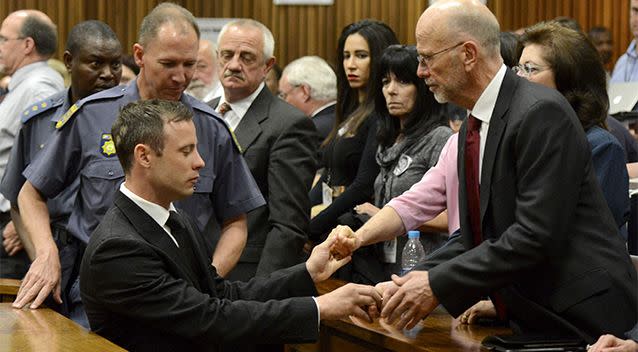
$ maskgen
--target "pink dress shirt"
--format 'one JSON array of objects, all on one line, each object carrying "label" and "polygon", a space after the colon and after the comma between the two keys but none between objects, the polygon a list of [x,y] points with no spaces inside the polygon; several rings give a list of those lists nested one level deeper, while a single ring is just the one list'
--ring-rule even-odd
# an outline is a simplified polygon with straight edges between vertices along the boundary
[{"label": "pink dress shirt", "polygon": [[459,229],[459,216],[458,197],[459,187],[457,167],[458,133],[454,133],[448,140],[441,152],[437,164],[426,172],[422,179],[401,195],[391,200],[387,205],[393,208],[401,218],[406,231],[414,229],[437,216],[447,208],[448,212],[448,230],[450,234]]}]

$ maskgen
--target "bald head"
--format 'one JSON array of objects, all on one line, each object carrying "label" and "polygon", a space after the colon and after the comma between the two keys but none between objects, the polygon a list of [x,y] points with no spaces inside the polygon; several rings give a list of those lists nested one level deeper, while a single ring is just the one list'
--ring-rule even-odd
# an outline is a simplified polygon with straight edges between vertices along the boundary
[{"label": "bald head", "polygon": [[485,53],[489,57],[500,58],[499,24],[496,18],[487,7],[477,0],[440,0],[427,8],[418,21],[416,29],[417,40],[427,40],[442,45],[457,41],[473,40],[483,48]]},{"label": "bald head", "polygon": [[57,48],[57,38],[56,27],[52,20],[44,13],[40,11],[31,9],[16,11],[8,15],[5,21],[13,21],[19,29],[20,38],[32,38],[37,54],[46,60],[52,56]]}]

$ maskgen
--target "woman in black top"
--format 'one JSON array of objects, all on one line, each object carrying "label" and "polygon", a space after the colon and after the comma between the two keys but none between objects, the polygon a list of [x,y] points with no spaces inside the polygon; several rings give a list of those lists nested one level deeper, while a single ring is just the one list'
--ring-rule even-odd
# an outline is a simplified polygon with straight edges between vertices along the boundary
[{"label": "woman in black top", "polygon": [[374,20],[362,20],[346,26],[340,35],[337,52],[338,62],[342,63],[337,69],[337,82],[338,88],[335,124],[330,134],[324,142],[324,161],[325,169],[320,182],[315,185],[314,194],[320,193],[324,183],[332,190],[333,202],[310,222],[310,238],[314,240],[319,239],[337,225],[337,218],[357,205],[372,199],[374,180],[379,171],[374,157],[377,148],[376,135],[376,119],[374,115],[374,92],[379,89],[381,82],[369,79],[377,76],[378,62],[382,52],[387,46],[399,43],[393,30],[382,22]]}]

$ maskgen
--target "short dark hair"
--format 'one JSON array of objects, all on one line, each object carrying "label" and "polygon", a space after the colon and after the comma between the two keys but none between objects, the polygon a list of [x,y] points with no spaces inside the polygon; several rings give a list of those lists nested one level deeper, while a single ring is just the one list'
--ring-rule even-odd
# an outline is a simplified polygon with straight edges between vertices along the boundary
[{"label": "short dark hair", "polygon": [[553,21],[559,25],[568,28],[572,29],[576,31],[580,32],[582,31],[581,27],[579,23],[576,19],[566,16],[557,16]]},{"label": "short dark hair", "polygon": [[381,147],[388,147],[394,144],[401,131],[406,138],[421,138],[435,128],[446,124],[447,119],[442,113],[442,105],[436,101],[433,94],[428,88],[423,80],[417,76],[418,63],[417,58],[417,52],[415,46],[391,45],[384,50],[379,62],[379,68],[377,76],[370,78],[380,82],[392,74],[400,81],[416,85],[416,98],[414,107],[406,119],[404,125],[404,130],[401,130],[400,121],[396,117],[390,116],[382,89],[384,84],[380,84],[375,94],[375,110],[379,116],[379,128],[377,134],[377,138]]},{"label": "short dark hair", "polygon": [[74,56],[77,54],[81,47],[87,44],[87,42],[94,42],[99,40],[108,41],[114,41],[120,44],[118,37],[111,28],[104,22],[96,20],[87,20],[79,23],[72,28],[68,34],[66,46],[65,50]]},{"label": "short dark hair", "polygon": [[180,24],[185,28],[189,26],[195,31],[198,39],[200,38],[200,31],[195,18],[190,11],[176,4],[168,2],[165,2],[158,5],[147,15],[143,18],[138,34],[138,42],[143,46],[147,45],[150,40],[155,38],[160,27],[166,23]]},{"label": "short dark hair", "polygon": [[[352,123],[349,124],[349,133],[356,133],[357,128],[374,112],[374,95],[381,83],[374,80],[377,75],[378,65],[378,61],[384,49],[390,45],[399,43],[395,33],[388,25],[380,21],[369,19],[365,19],[348,25],[344,27],[338,40],[337,55],[337,67],[336,71],[337,79],[337,98],[335,123],[331,132],[323,144],[326,144],[335,137],[341,124],[352,114]],[[370,68],[368,82],[366,88],[366,100],[360,104],[358,100],[358,96],[357,92],[350,88],[344,68],[343,69],[344,50],[346,39],[352,34],[359,34],[365,39],[369,47],[370,53]]]},{"label": "short dark hair", "polygon": [[129,103],[121,109],[112,127],[112,136],[115,146],[117,155],[125,173],[129,172],[133,164],[133,157],[135,146],[139,144],[145,144],[149,145],[151,149],[159,155],[162,154],[164,146],[164,125],[170,122],[191,121],[193,116],[192,111],[180,102],[154,99]]},{"label": "short dark hair", "polygon": [[137,65],[133,56],[129,54],[127,54],[122,56],[122,64],[132,70],[135,74],[136,75],[138,75],[140,71],[140,67]]},{"label": "short dark hair", "polygon": [[592,27],[588,32],[588,36],[591,40],[593,36],[606,33],[608,34],[612,33],[610,31],[607,27],[601,26],[594,26],[596,27]]},{"label": "short dark hair", "polygon": [[500,52],[503,59],[505,65],[511,68],[518,65],[518,62],[520,55],[517,55],[518,35],[514,33],[510,32],[502,32],[499,34],[500,44]]},{"label": "short dark hair", "polygon": [[25,38],[29,37],[33,39],[37,53],[42,56],[48,58],[54,54],[57,48],[57,35],[55,26],[36,15],[28,15],[23,22],[20,32],[20,37]]},{"label": "short dark hair", "polygon": [[591,42],[583,33],[557,24],[553,22],[542,22],[527,29],[520,39],[518,52],[519,56],[526,45],[535,44],[544,47],[543,56],[554,73],[557,90],[562,93],[575,111],[585,131],[595,125],[606,128],[605,122],[609,106],[609,101],[606,86],[606,74],[599,54]]}]

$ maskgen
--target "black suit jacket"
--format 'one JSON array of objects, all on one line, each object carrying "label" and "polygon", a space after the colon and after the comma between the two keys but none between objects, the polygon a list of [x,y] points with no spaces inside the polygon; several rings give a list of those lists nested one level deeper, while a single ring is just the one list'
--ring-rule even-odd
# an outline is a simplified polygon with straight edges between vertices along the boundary
[{"label": "black suit jacket", "polygon": [[204,242],[191,223],[187,224],[195,251],[196,261],[200,264],[197,273],[187,269],[188,260],[160,226],[146,213],[127,197],[118,191],[114,204],[90,238],[83,259],[80,273],[82,298],[92,330],[126,349],[142,351],[167,351],[220,350],[223,344],[282,343],[292,341],[310,341],[316,339],[318,334],[316,305],[311,297],[299,297],[316,295],[315,288],[304,264],[275,273],[267,279],[256,279],[247,283],[229,282],[218,276],[210,261],[210,255],[204,252]]},{"label": "black suit jacket", "polygon": [[[267,203],[265,207],[258,208],[248,213],[248,241],[237,266],[228,276],[233,279],[246,280],[254,276],[264,276],[276,270],[299,263],[302,259],[302,249],[306,240],[309,225],[310,203],[308,193],[317,168],[316,152],[319,142],[316,130],[311,120],[300,111],[276,97],[265,86],[255,99],[234,132],[241,147],[245,159]],[[211,106],[216,107],[220,99],[216,99],[211,102]]]},{"label": "black suit jacket", "polygon": [[322,141],[326,139],[333,127],[335,118],[336,110],[336,103],[325,108],[312,117],[312,120],[317,130],[321,140]]},{"label": "black suit jacket", "polygon": [[636,273],[598,184],[592,164],[589,144],[574,112],[560,93],[529,82],[508,71],[505,76],[489,126],[482,164],[480,191],[481,223],[484,242],[473,248],[466,193],[464,159],[465,123],[461,129],[459,137],[458,167],[460,188],[459,204],[460,208],[461,234],[452,237],[445,247],[433,254],[430,261],[416,269],[430,269],[430,283],[435,295],[452,315],[457,316],[481,298],[494,292],[500,292],[507,306],[509,317],[524,329],[536,329],[552,333],[576,333],[591,342],[604,332],[620,336],[636,323],[638,306]]}]

